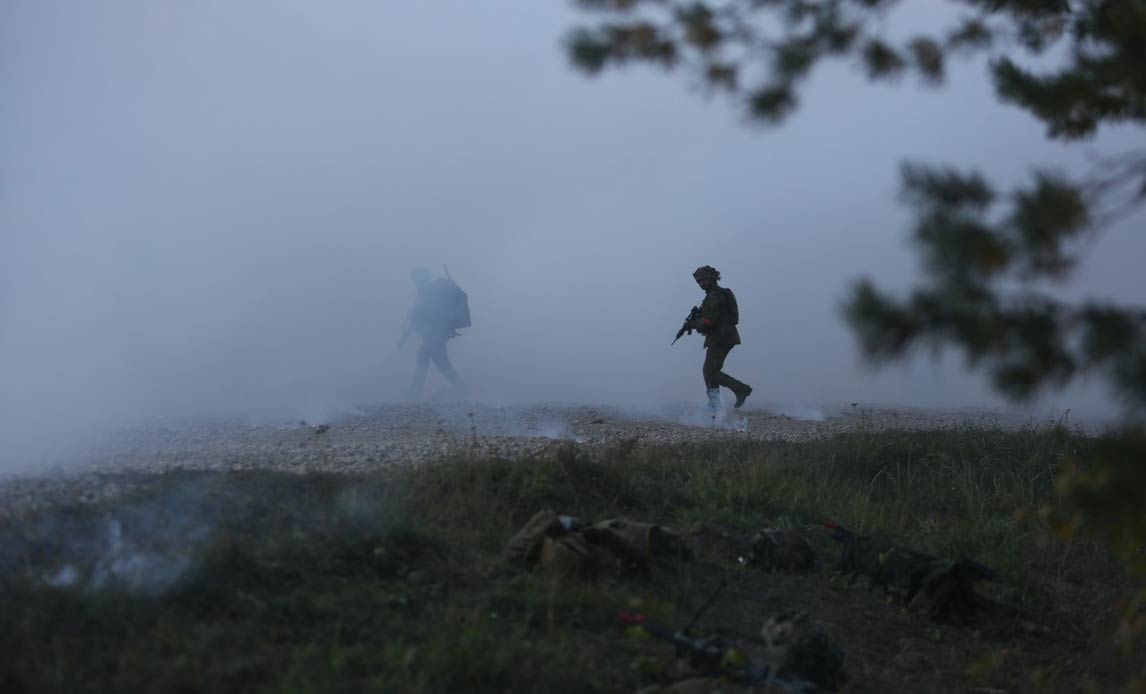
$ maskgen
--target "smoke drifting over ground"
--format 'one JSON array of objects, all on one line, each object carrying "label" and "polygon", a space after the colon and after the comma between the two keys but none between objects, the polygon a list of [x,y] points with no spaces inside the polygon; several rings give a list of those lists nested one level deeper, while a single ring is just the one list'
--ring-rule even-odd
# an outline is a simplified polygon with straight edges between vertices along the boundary
[{"label": "smoke drifting over ground", "polygon": [[[775,133],[746,129],[726,107],[688,95],[679,83],[639,71],[589,83],[569,69],[558,42],[574,18],[562,2],[519,5],[235,2],[12,0],[0,10],[0,436],[0,471],[83,455],[109,431],[190,418],[319,422],[400,398],[412,371],[413,351],[394,348],[413,295],[409,270],[445,264],[470,297],[474,325],[450,346],[473,400],[495,405],[543,400],[650,407],[703,397],[698,338],[667,346],[686,309],[701,300],[689,274],[698,264],[716,265],[740,299],[744,345],[732,351],[727,370],[755,387],[758,402],[891,402],[926,405],[996,403],[981,379],[965,377],[956,361],[922,361],[876,374],[862,369],[836,308],[851,279],[867,274],[892,287],[908,286],[915,262],[903,244],[905,213],[894,201],[896,164],[905,157],[977,166],[1016,181],[1030,162],[1070,165],[1080,158],[1048,144],[1030,120],[995,103],[978,66],[956,73],[949,87],[937,95],[869,86],[847,68],[823,72],[794,121]],[[1096,252],[1085,291],[1131,299],[1139,293],[1142,239],[1120,234]],[[1048,405],[1098,408],[1103,394],[1080,390],[1050,399]],[[537,428],[538,436],[566,436],[559,424]]]},{"label": "smoke drifting over ground", "polygon": [[178,580],[193,564],[193,556],[213,539],[215,527],[211,515],[211,498],[218,498],[219,491],[190,480],[175,488],[145,500],[124,503],[112,514],[85,513],[81,508],[58,514],[46,513],[28,521],[21,530],[6,526],[0,548],[0,566],[13,573],[38,572],[38,580],[48,586],[96,591],[115,587],[146,593],[160,593]]}]

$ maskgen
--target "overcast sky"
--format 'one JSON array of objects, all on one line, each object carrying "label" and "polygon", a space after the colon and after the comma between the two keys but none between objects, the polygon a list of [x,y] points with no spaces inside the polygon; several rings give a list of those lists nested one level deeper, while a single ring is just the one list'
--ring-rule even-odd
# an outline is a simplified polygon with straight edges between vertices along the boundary
[{"label": "overcast sky", "polygon": [[[818,69],[795,117],[779,129],[750,128],[728,103],[704,98],[682,78],[636,68],[589,81],[569,67],[560,39],[578,18],[564,2],[313,0],[4,0],[0,5],[0,434],[14,457],[40,443],[157,417],[211,414],[322,419],[352,406],[396,399],[408,382],[414,354],[394,348],[413,295],[409,270],[445,264],[470,296],[474,326],[451,344],[453,359],[478,400],[493,403],[552,400],[632,405],[703,399],[701,339],[668,345],[687,309],[702,299],[689,274],[699,264],[714,264],[739,297],[744,344],[729,357],[728,371],[755,386],[754,402],[878,402],[936,406],[998,403],[982,378],[928,358],[874,372],[864,368],[837,310],[852,280],[868,275],[887,288],[909,287],[917,265],[905,242],[909,215],[896,201],[898,162],[908,159],[978,167],[1001,183],[1019,183],[1035,164],[1078,170],[1086,152],[1115,152],[1140,139],[1141,132],[1113,132],[1082,148],[1047,143],[1041,126],[1023,113],[996,103],[980,65],[956,70],[943,90],[869,85],[852,65]],[[1141,301],[1144,240],[1129,220],[1096,249],[1078,284],[1078,294]],[[1099,412],[1105,399],[1100,388],[1078,388],[1044,399],[1044,404]],[[935,2],[915,4],[900,21],[911,30]]]}]

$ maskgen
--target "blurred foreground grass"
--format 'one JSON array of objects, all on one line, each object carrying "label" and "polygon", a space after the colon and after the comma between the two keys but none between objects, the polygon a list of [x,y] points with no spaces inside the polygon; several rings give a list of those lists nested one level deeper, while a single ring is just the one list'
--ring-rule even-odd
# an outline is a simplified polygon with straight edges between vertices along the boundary
[{"label": "blurred foreground grass", "polygon": [[[1061,459],[1094,443],[1064,428],[1028,430],[959,427],[940,431],[857,433],[809,443],[751,442],[645,447],[632,443],[600,450],[563,444],[528,460],[457,458],[402,471],[364,475],[258,473],[176,473],[151,478],[134,494],[103,505],[50,510],[1,528],[0,692],[173,692],[634,691],[668,677],[638,664],[649,655],[672,661],[671,647],[629,643],[615,627],[616,611],[634,606],[668,623],[683,622],[721,575],[736,575],[739,586],[710,615],[755,630],[770,609],[789,604],[815,611],[848,653],[848,668],[856,690],[891,691],[1002,689],[1009,691],[1109,691],[1118,676],[1098,637],[1106,610],[1129,589],[1116,563],[1097,542],[1060,538],[1038,514],[1053,499],[1055,475]],[[860,532],[878,533],[945,557],[972,556],[1000,571],[999,596],[1038,611],[1054,611],[1079,630],[1058,640],[988,640],[969,630],[947,629],[944,637],[874,591],[840,589],[826,571],[799,579],[730,566],[683,562],[646,576],[589,583],[509,568],[498,558],[505,541],[541,507],[591,520],[620,516],[681,527],[700,521],[754,530],[767,526],[807,526],[831,519]]]}]

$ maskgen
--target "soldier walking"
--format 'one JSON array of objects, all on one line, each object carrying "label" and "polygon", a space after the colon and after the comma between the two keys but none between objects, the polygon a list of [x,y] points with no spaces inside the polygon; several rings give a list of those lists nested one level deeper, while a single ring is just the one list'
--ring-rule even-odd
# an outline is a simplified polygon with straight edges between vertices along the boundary
[{"label": "soldier walking", "polygon": [[422,343],[418,350],[414,377],[409,392],[409,397],[414,400],[419,399],[431,361],[446,381],[459,393],[464,389],[464,385],[449,359],[447,350],[448,340],[458,336],[458,329],[470,326],[468,297],[449,277],[433,280],[428,270],[418,267],[410,274],[417,293],[415,303],[408,315],[407,327],[400,341],[400,347],[413,332],[421,338]]},{"label": "soldier walking", "polygon": [[710,406],[715,408],[719,401],[719,390],[721,386],[730,389],[736,396],[734,407],[740,408],[752,391],[751,387],[735,379],[723,371],[724,362],[733,347],[741,343],[737,327],[739,318],[737,302],[732,290],[718,285],[721,275],[715,268],[705,265],[694,271],[693,276],[698,285],[706,294],[700,307],[700,316],[689,322],[686,326],[705,335],[704,345],[706,352],[703,368],[703,374]]}]

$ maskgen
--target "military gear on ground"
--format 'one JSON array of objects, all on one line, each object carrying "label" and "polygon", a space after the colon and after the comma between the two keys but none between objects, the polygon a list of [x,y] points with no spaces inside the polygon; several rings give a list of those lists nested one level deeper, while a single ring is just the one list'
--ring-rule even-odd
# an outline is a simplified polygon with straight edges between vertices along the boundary
[{"label": "military gear on ground", "polygon": [[906,603],[909,610],[925,614],[932,620],[938,622],[964,624],[981,612],[1017,615],[1022,610],[984,597],[975,592],[974,584],[983,577],[977,567],[982,567],[974,562],[937,560],[928,567],[918,590]]},{"label": "military gear on ground", "polygon": [[546,570],[559,575],[578,575],[591,578],[609,573],[612,568],[615,574],[621,571],[615,566],[622,561],[627,569],[632,562],[632,556],[613,557],[606,549],[590,543],[582,533],[569,533],[559,536],[546,537],[542,545],[538,564]]},{"label": "military gear on ground", "polygon": [[696,523],[681,535],[695,557],[710,561],[732,564],[745,564],[753,552],[753,538],[735,527],[706,523]]},{"label": "military gear on ground", "polygon": [[546,509],[537,512],[509,541],[503,551],[503,558],[511,562],[532,565],[538,561],[542,545],[546,537],[563,535],[571,531],[584,527],[584,523],[569,516],[560,516],[550,510]]},{"label": "military gear on ground", "polygon": [[[746,649],[737,646],[735,642],[742,639],[717,634],[700,637],[693,636],[684,631],[675,631],[647,623],[631,627],[639,634],[645,634],[673,645],[678,658],[684,658],[696,672],[713,677],[718,677],[743,685],[759,685],[767,683],[787,692],[815,692],[815,685],[809,680],[799,680],[779,675],[772,666],[755,663],[750,659]],[[720,691],[721,690],[703,689],[683,689],[683,691]]]},{"label": "military gear on ground", "polygon": [[669,528],[651,523],[630,521],[625,519],[611,519],[595,524],[589,534],[600,533],[602,537],[612,536],[618,538],[624,546],[635,549],[642,560],[650,563],[656,559],[687,559],[691,554],[677,532]]},{"label": "military gear on ground", "polygon": [[761,637],[766,644],[766,664],[780,678],[804,680],[811,683],[821,690],[837,691],[846,681],[844,651],[834,644],[826,632],[805,613],[796,611],[770,618],[761,629]]},{"label": "military gear on ground", "polygon": [[649,571],[657,560],[687,558],[690,552],[675,531],[663,526],[614,518],[590,526],[570,516],[561,516],[547,509],[537,513],[506,545],[502,555],[509,561],[531,567],[536,566],[558,573],[583,575],[587,577]]},{"label": "military gear on ground", "polygon": [[674,631],[649,623],[643,615],[631,615],[625,612],[619,615],[621,624],[672,644],[675,648],[677,657],[687,659],[688,664],[698,672],[708,676],[717,676],[743,685],[754,685],[768,683],[790,692],[807,692],[815,689],[810,681],[786,681],[777,676],[777,668],[771,664],[761,665],[753,662],[744,644],[751,643],[757,647],[768,644],[765,640],[725,630],[717,630],[712,635],[700,637],[693,634],[693,628],[727,585],[723,579],[720,584],[684,627]]},{"label": "military gear on ground", "polygon": [[849,584],[855,582],[859,576],[867,576],[870,585],[896,588],[905,591],[904,604],[911,608],[926,612],[931,619],[938,621],[966,622],[981,610],[992,611],[1009,607],[982,597],[974,592],[975,582],[994,580],[994,574],[988,567],[966,558],[955,561],[941,559],[914,549],[894,544],[885,539],[858,535],[834,523],[828,523],[833,539],[844,544],[836,569],[849,577]]},{"label": "military gear on ground", "polygon": [[747,563],[751,566],[768,570],[793,573],[813,571],[818,565],[818,557],[806,538],[794,529],[766,529],[757,533]]},{"label": "military gear on ground", "polygon": [[729,526],[700,523],[693,526],[683,533],[682,538],[695,556],[711,561],[748,566],[769,571],[796,573],[811,571],[819,566],[818,555],[802,533],[794,529],[765,529],[757,532],[754,536]]}]

